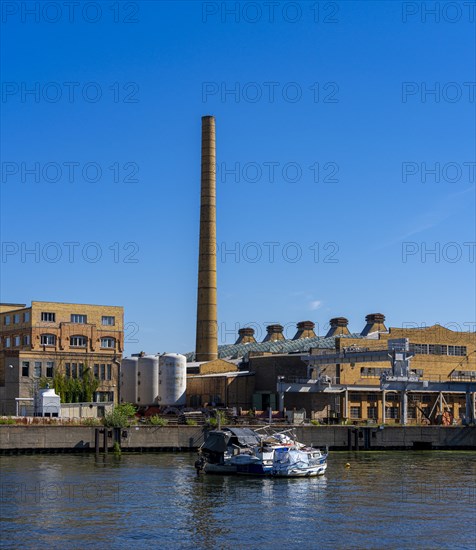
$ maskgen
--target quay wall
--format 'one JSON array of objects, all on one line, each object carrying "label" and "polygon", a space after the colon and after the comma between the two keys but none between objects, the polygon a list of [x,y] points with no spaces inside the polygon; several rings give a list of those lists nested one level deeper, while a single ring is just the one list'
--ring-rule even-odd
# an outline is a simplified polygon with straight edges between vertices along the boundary
[{"label": "quay wall", "polygon": [[[352,426],[295,426],[294,431],[296,439],[306,444],[323,447],[328,446],[330,450],[392,450],[409,449],[422,450],[431,449],[476,450],[476,427],[410,426],[406,427]],[[79,426],[43,425],[0,425],[0,453],[73,452],[95,451],[97,441],[101,452],[104,447],[104,428]],[[107,429],[106,436],[108,449],[112,449],[114,441],[118,441],[123,451],[193,451],[203,443],[205,430],[200,426],[179,426],[137,426],[121,429]],[[289,424],[281,429],[290,429]]]}]

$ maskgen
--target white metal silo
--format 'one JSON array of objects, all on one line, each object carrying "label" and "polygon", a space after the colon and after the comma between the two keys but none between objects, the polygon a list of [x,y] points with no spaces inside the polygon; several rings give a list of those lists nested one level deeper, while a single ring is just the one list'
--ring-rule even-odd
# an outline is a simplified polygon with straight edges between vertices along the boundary
[{"label": "white metal silo", "polygon": [[121,402],[137,404],[137,381],[138,363],[139,357],[128,357],[121,360],[121,373],[120,390]]},{"label": "white metal silo", "polygon": [[145,405],[156,405],[160,402],[158,401],[159,393],[159,355],[146,355],[139,358],[137,376],[137,404],[142,406]]},{"label": "white metal silo", "polygon": [[161,406],[178,406],[186,404],[186,357],[180,354],[168,353],[160,356],[159,369],[159,402]]}]

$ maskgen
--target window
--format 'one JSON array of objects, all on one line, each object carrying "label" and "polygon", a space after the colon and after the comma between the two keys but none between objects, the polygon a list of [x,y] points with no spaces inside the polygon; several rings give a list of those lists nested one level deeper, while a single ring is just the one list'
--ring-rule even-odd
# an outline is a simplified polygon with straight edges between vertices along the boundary
[{"label": "window", "polygon": [[21,342],[21,337],[19,336],[15,336],[14,339],[14,345],[15,347],[19,347]]},{"label": "window", "polygon": [[84,336],[72,336],[70,339],[70,346],[75,347],[86,347],[87,343],[87,338]]},{"label": "window", "polygon": [[380,377],[382,374],[390,372],[388,368],[364,367],[361,367],[361,377]]},{"label": "window", "polygon": [[83,376],[84,370],[84,365],[85,364],[81,363],[78,366],[78,376],[81,377]]},{"label": "window", "polygon": [[30,362],[28,361],[22,361],[22,376],[27,377],[29,376],[29,370]]},{"label": "window", "polygon": [[71,322],[73,323],[82,324],[86,324],[87,322],[87,317],[86,315],[78,314],[71,314]]},{"label": "window", "polygon": [[23,345],[25,346],[29,346],[30,344],[30,336],[28,335],[24,335],[23,338]]},{"label": "window", "polygon": [[69,363],[65,363],[65,376],[68,378],[72,377],[71,376],[71,364]]},{"label": "window", "polygon": [[34,377],[39,378],[41,377],[41,373],[42,363],[41,361],[35,361],[34,366]]},{"label": "window", "polygon": [[95,401],[98,402],[112,402],[114,399],[114,392],[102,391],[99,391],[95,392]]},{"label": "window", "polygon": [[463,356],[467,355],[467,350],[466,346],[448,346],[448,355],[455,356]]},{"label": "window", "polygon": [[99,364],[94,364],[93,370],[93,374],[96,379],[100,378],[99,377]]},{"label": "window", "polygon": [[78,377],[77,363],[72,363],[71,366],[71,377],[75,379]]},{"label": "window", "polygon": [[101,348],[105,348],[114,349],[115,347],[115,339],[110,337],[103,337],[105,338],[101,338]]},{"label": "window", "polygon": [[351,406],[350,409],[350,418],[355,419],[359,419],[361,416],[361,412],[360,414],[361,408],[358,406]]},{"label": "window", "polygon": [[10,337],[6,337],[5,340],[5,346],[6,348],[11,347],[11,339]]},{"label": "window", "polygon": [[398,395],[395,393],[387,393],[386,396],[386,401],[397,401],[398,399]]},{"label": "window", "polygon": [[50,322],[55,322],[55,313],[49,312],[41,312],[41,321]]},{"label": "window", "polygon": [[102,316],[102,325],[113,326],[115,325],[115,317],[113,316]]},{"label": "window", "polygon": [[49,378],[53,378],[54,374],[54,362],[52,361],[47,361],[46,364],[46,377]]},{"label": "window", "polygon": [[29,312],[24,312],[23,315],[23,322],[26,323],[24,322],[29,322],[30,320],[30,312],[28,311]]},{"label": "window", "polygon": [[446,345],[442,345],[430,344],[429,347],[429,354],[436,355],[447,355],[447,347]]},{"label": "window", "polygon": [[368,402],[376,402],[378,399],[377,395],[375,394],[368,394],[367,399]]},{"label": "window", "polygon": [[105,380],[105,364],[100,364],[100,378],[101,380]]},{"label": "window", "polygon": [[13,323],[16,324],[20,323],[20,314],[14,314],[13,319]]},{"label": "window", "polygon": [[112,368],[111,364],[107,364],[106,369],[106,378],[107,380],[111,380],[112,378]]},{"label": "window", "polygon": [[376,420],[377,418],[377,407],[373,406],[369,406],[368,408],[367,406],[367,418]]},{"label": "window", "polygon": [[428,344],[415,344],[411,343],[409,347],[409,351],[414,354],[428,354]]},{"label": "window", "polygon": [[4,324],[6,325],[10,325],[11,319],[9,315],[6,315],[4,318]]},{"label": "window", "polygon": [[48,346],[55,346],[56,344],[56,336],[52,334],[41,334],[40,339],[41,345]]},{"label": "window", "polygon": [[387,407],[386,410],[386,416],[387,418],[396,419],[398,418],[398,407]]}]

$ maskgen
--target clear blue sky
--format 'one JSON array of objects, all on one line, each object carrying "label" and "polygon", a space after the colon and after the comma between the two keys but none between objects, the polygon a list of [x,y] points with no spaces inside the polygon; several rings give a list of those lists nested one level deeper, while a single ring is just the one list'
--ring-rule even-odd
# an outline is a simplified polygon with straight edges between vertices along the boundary
[{"label": "clear blue sky", "polygon": [[194,350],[198,243],[201,115],[215,114],[217,127],[218,265],[220,343],[233,342],[238,325],[254,323],[261,337],[268,322],[281,322],[292,337],[296,321],[312,319],[322,335],[331,316],[347,316],[352,331],[361,331],[366,313],[383,312],[390,326],[443,324],[475,330],[475,36],[474,3],[438,3],[437,14],[430,14],[435,2],[310,2],[277,4],[272,15],[265,3],[241,2],[238,14],[229,13],[236,2],[162,2],[92,2],[69,13],[62,2],[49,2],[48,12],[25,13],[30,2],[2,3],[1,198],[1,300],[8,303],[41,300],[123,305],[128,326],[126,353]]}]

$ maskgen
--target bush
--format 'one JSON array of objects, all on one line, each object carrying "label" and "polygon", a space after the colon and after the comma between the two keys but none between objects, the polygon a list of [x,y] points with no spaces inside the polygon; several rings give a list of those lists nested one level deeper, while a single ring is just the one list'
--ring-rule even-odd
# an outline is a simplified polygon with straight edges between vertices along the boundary
[{"label": "bush", "polygon": [[163,418],[158,415],[154,415],[154,416],[149,417],[148,421],[151,425],[158,426],[166,426],[168,423],[167,419]]},{"label": "bush", "polygon": [[197,421],[192,419],[187,419],[186,421],[186,425],[191,426],[197,426]]},{"label": "bush", "polygon": [[123,403],[114,407],[113,411],[106,414],[103,420],[104,426],[109,427],[123,428],[128,427],[132,424],[134,419],[135,419],[136,407],[130,403]]},{"label": "bush", "polygon": [[81,420],[81,424],[85,426],[89,426],[92,427],[101,425],[101,421],[97,418],[85,418]]},{"label": "bush", "polygon": [[16,424],[16,420],[11,418],[12,417],[7,417],[9,418],[0,418],[0,424],[5,425],[9,425]]},{"label": "bush", "polygon": [[312,420],[311,419],[310,424],[318,426],[319,425],[320,425],[319,421],[317,420]]}]

